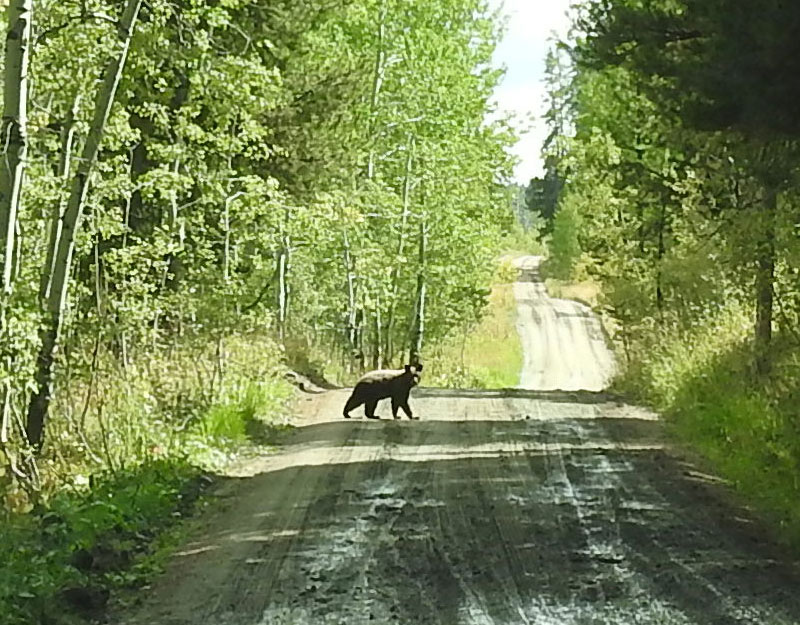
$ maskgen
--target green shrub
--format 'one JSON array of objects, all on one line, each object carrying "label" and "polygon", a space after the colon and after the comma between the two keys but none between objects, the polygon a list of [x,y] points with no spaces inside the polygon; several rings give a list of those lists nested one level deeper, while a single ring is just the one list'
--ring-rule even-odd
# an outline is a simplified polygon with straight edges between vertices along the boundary
[{"label": "green shrub", "polygon": [[579,240],[580,224],[580,217],[576,209],[570,205],[560,207],[555,216],[552,236],[549,247],[550,255],[548,262],[548,272],[552,277],[565,280],[571,278],[573,271],[581,256],[582,251]]},{"label": "green shrub", "polygon": [[616,384],[620,390],[637,393],[666,416],[669,429],[683,443],[699,451],[724,478],[728,479],[745,498],[773,520],[785,540],[800,545],[800,440],[798,436],[797,381],[797,356],[788,338],[779,336],[775,340],[773,377],[765,381],[753,377],[750,364],[753,360],[752,345],[748,335],[751,317],[746,310],[732,305],[725,311],[681,335],[664,334],[659,342],[637,352],[637,359]]},{"label": "green shrub", "polygon": [[510,254],[523,255],[543,255],[545,251],[545,247],[542,241],[541,224],[535,224],[531,227],[525,229],[520,223],[515,223],[508,234],[504,238],[500,246]]},{"label": "green shrub", "polygon": [[121,471],[96,476],[84,488],[61,491],[27,514],[7,514],[0,533],[0,612],[4,625],[28,625],[45,622],[55,624],[77,622],[79,617],[96,616],[106,603],[108,587],[135,584],[151,573],[155,562],[143,560],[142,556],[155,553],[158,546],[153,537],[173,527],[181,517],[192,510],[201,491],[202,478],[198,469],[180,459],[154,461]]},{"label": "green shrub", "polygon": [[129,362],[124,368],[110,357],[99,357],[92,385],[75,384],[58,395],[44,456],[40,458],[41,491],[31,494],[9,476],[0,474],[0,522],[0,621],[5,625],[41,623],[63,624],[101,609],[111,588],[140,582],[151,574],[160,545],[169,543],[169,531],[180,517],[190,511],[199,491],[202,469],[221,469],[232,457],[253,446],[272,442],[284,426],[283,414],[294,389],[283,379],[282,349],[268,337],[249,334],[188,343],[179,348],[148,354],[146,360]]}]

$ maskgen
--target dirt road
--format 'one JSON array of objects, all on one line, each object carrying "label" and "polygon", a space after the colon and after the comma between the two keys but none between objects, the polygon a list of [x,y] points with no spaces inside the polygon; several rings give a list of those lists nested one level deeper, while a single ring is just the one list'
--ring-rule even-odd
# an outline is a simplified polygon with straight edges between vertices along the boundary
[{"label": "dirt road", "polygon": [[[144,594],[138,610],[113,621],[130,625],[328,625],[394,624],[469,625],[665,625],[800,624],[800,599],[795,596],[800,577],[783,552],[768,542],[746,512],[731,504],[726,489],[666,449],[660,422],[648,413],[599,393],[528,390],[485,391],[417,389],[411,403],[422,421],[346,421],[340,417],[347,390],[308,395],[299,409],[301,422],[281,452],[246,464],[219,489],[225,504],[208,518],[193,540],[176,554],[163,578]],[[523,338],[542,332],[552,358],[576,347],[569,341],[579,333],[557,327],[559,318],[574,326],[576,315],[560,315],[563,304],[555,302],[552,316],[536,331],[525,328],[525,311],[547,318],[546,296],[534,282],[519,288]],[[582,379],[597,383],[608,375],[581,361],[581,379],[564,356],[561,382],[544,371],[533,374],[545,386],[579,385]],[[597,346],[588,348],[600,366],[610,366],[610,357]],[[592,337],[594,322],[582,311],[577,323]],[[530,357],[527,371],[539,371],[535,358]],[[380,405],[377,414],[389,417],[388,406]],[[528,281],[536,261],[528,259]],[[525,339],[526,350],[537,344]]]},{"label": "dirt road", "polygon": [[613,357],[606,344],[600,322],[588,306],[571,300],[555,299],[548,296],[539,274],[540,257],[528,256],[516,260],[515,265],[520,271],[520,277],[513,287],[518,306],[517,328],[523,345],[524,360],[519,387],[528,389],[547,390],[580,390],[601,391],[606,387],[613,373]]}]

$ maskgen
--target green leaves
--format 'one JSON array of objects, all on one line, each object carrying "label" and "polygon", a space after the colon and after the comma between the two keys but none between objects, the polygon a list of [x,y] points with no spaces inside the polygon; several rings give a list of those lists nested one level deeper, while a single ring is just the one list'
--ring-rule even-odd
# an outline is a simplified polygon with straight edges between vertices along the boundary
[{"label": "green leaves", "polygon": [[[605,284],[609,308],[624,322],[621,333],[629,357],[645,357],[653,342],[653,328],[677,332],[717,317],[728,305],[755,307],[756,370],[765,377],[772,330],[794,333],[797,317],[796,276],[798,243],[793,227],[800,127],[795,82],[787,77],[795,70],[797,41],[787,34],[800,19],[797,7],[771,0],[737,5],[724,1],[666,0],[648,3],[618,0],[581,5],[576,22],[584,36],[573,45],[574,73],[567,89],[559,85],[554,96],[571,93],[569,114],[574,131],[555,124],[558,115],[551,115],[554,134],[565,135],[560,163],[568,172],[558,211],[576,212],[581,218],[577,231],[587,268]],[[775,316],[773,292],[782,292],[783,312]]]},{"label": "green leaves", "polygon": [[[477,320],[485,307],[498,243],[512,221],[505,186],[512,163],[505,149],[515,140],[507,124],[487,121],[489,98],[500,74],[488,67],[499,29],[481,0],[361,0],[321,4],[305,0],[149,0],[142,7],[125,68],[114,97],[96,161],[75,157],[96,143],[90,130],[101,71],[116,50],[118,1],[67,2],[42,0],[37,6],[31,69],[29,148],[19,227],[15,293],[1,303],[5,339],[0,346],[0,402],[9,405],[7,458],[24,458],[23,422],[44,325],[38,293],[50,235],[62,221],[70,181],[86,162],[95,164],[77,177],[89,183],[76,205],[84,218],[64,272],[68,296],[61,323],[51,417],[36,479],[19,484],[9,472],[1,477],[6,503],[22,514],[3,527],[0,545],[0,612],[12,623],[59,622],[59,588],[93,591],[150,570],[124,569],[150,538],[183,512],[192,496],[181,489],[197,472],[174,458],[218,466],[229,460],[237,445],[271,441],[290,389],[277,378],[289,363],[308,371],[352,373],[358,367],[398,364],[409,347],[412,323],[425,327],[426,350]],[[419,285],[426,287],[425,320],[417,318]],[[94,566],[108,557],[114,566]]]},{"label": "green leaves", "polygon": [[[504,149],[515,139],[505,123],[486,121],[490,96],[500,74],[488,67],[499,29],[480,0],[359,0],[326,7],[302,0],[151,1],[144,5],[86,194],[85,218],[77,234],[55,384],[54,419],[64,436],[53,444],[73,451],[102,446],[105,424],[83,427],[119,399],[100,378],[154,361],[165,350],[178,350],[191,340],[213,342],[241,331],[275,332],[280,322],[288,340],[312,346],[327,358],[351,348],[357,332],[360,350],[399,360],[408,343],[420,272],[427,288],[426,339],[434,343],[458,325],[473,322],[483,309],[497,243],[512,221],[505,189],[512,161]],[[50,232],[64,208],[68,184],[81,162],[97,91],[96,79],[113,51],[116,26],[103,16],[118,15],[119,2],[94,0],[86,6],[47,0],[37,7],[26,199],[20,214],[19,288],[11,300],[0,377],[12,387],[15,410],[22,414],[39,341],[38,286]],[[420,231],[429,239],[423,264],[417,251]],[[157,413],[150,401],[141,403],[142,419]],[[138,421],[124,412],[109,419],[129,425]],[[88,396],[84,407],[71,400]]]}]

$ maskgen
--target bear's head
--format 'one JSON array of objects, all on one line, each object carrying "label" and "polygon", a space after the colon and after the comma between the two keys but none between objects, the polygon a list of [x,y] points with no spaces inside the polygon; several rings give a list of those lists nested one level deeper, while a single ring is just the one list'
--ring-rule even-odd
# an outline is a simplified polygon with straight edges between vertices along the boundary
[{"label": "bear's head", "polygon": [[404,367],[404,376],[408,376],[410,379],[410,386],[412,387],[418,385],[420,381],[421,377],[421,372],[424,367],[420,364],[414,365],[406,364]]}]

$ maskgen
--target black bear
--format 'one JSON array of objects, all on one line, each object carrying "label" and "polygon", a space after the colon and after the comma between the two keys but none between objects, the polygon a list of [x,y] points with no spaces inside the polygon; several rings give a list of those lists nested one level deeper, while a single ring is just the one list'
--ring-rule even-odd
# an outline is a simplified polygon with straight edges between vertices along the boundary
[{"label": "black bear", "polygon": [[345,418],[350,418],[349,412],[363,403],[365,407],[365,414],[367,418],[374,419],[380,418],[374,414],[378,401],[385,398],[391,398],[393,418],[398,419],[398,409],[402,408],[410,420],[414,418],[408,403],[408,399],[411,388],[419,383],[422,365],[410,365],[406,364],[403,370],[379,370],[368,372],[358,380],[344,408],[343,414]]}]

